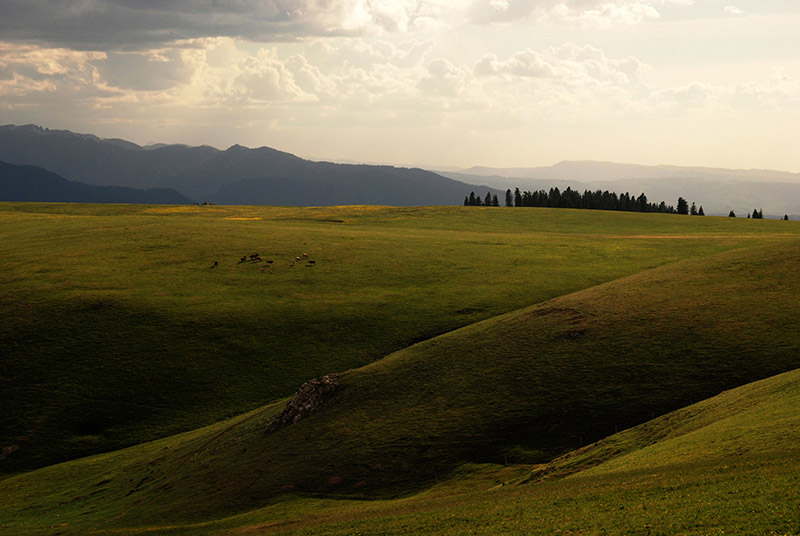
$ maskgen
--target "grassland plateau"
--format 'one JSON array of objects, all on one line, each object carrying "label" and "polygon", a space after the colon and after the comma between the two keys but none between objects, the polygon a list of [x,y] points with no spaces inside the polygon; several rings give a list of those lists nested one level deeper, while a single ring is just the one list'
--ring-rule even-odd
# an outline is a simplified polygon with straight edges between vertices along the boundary
[{"label": "grassland plateau", "polygon": [[[797,441],[797,375],[777,375],[800,367],[800,227],[794,222],[551,209],[334,207],[305,209],[215,206],[176,207],[1,204],[0,247],[3,263],[0,339],[5,349],[0,384],[6,408],[1,417],[0,534],[104,533],[420,533],[553,534],[557,530],[590,533],[715,533],[736,525],[742,533],[793,534],[800,530]],[[317,413],[290,426],[269,427],[289,396],[306,380],[336,372],[337,388]],[[264,260],[239,262],[257,252]],[[659,508],[642,509],[657,498]]]}]

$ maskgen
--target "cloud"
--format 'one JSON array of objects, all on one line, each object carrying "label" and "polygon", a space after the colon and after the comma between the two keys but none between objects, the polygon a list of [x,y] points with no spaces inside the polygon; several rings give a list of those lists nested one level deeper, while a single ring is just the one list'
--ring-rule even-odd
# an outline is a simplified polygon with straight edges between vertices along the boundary
[{"label": "cloud", "polygon": [[509,78],[529,78],[546,79],[564,84],[581,85],[611,84],[618,85],[627,85],[638,80],[648,68],[635,57],[629,57],[621,60],[608,58],[601,50],[591,46],[581,46],[569,43],[558,47],[551,47],[542,51],[527,49],[517,52],[505,60],[500,60],[493,54],[484,55],[474,66],[475,73],[480,77],[497,76]]},{"label": "cloud", "polygon": [[649,20],[661,18],[657,6],[692,6],[695,0],[518,0],[475,0],[471,3],[468,13],[469,20],[475,24],[517,23],[526,21],[567,23],[584,27],[608,28],[620,25],[634,25]]},{"label": "cloud", "polygon": [[690,0],[477,0],[468,3],[461,0],[166,0],[159,2],[148,0],[4,0],[0,6],[0,34],[5,40],[26,41],[85,50],[142,50],[177,41],[211,37],[230,37],[260,42],[282,42],[318,37],[347,36],[372,36],[395,33],[429,32],[440,28],[462,25],[466,20],[479,25],[487,24],[545,20],[605,28],[620,24],[630,25],[659,17],[657,7],[668,5],[692,5]]},{"label": "cloud", "polygon": [[106,56],[103,52],[81,52],[62,48],[48,49],[32,45],[16,45],[0,42],[0,96],[16,95],[20,97],[33,94],[52,93],[65,86],[71,87],[92,85],[97,71],[92,62],[104,60]]},{"label": "cloud", "polygon": [[[648,66],[634,56],[615,56],[597,47],[568,43],[557,46],[522,49],[509,54],[479,53],[449,56],[431,40],[408,37],[402,40],[369,38],[312,39],[287,47],[263,46],[226,37],[180,40],[164,46],[135,51],[86,52],[21,43],[0,43],[0,111],[7,122],[28,122],[126,137],[125,131],[149,132],[136,141],[164,140],[160,132],[171,132],[173,141],[191,142],[272,144],[307,155],[336,154],[321,147],[369,146],[387,138],[435,157],[430,141],[472,140],[474,151],[487,145],[509,152],[507,145],[517,140],[522,148],[538,132],[604,137],[605,129],[651,128],[653,119],[676,129],[682,120],[695,125],[724,119],[733,125],[738,118],[795,116],[800,93],[800,79],[779,68],[767,77],[737,86],[712,85],[700,81],[667,87],[647,85]],[[103,131],[103,125],[127,125],[125,130]],[[413,133],[403,142],[402,131]]]},{"label": "cloud", "polygon": [[555,19],[578,24],[585,27],[608,28],[619,25],[632,26],[649,19],[658,19],[661,14],[653,7],[645,3],[636,2],[619,4],[611,3],[604,3],[590,9],[577,10],[569,7],[565,4],[560,4],[553,9],[552,15]]},{"label": "cloud", "polygon": [[761,81],[755,81],[737,86],[736,91],[739,97],[747,97],[757,99],[758,101],[773,100],[796,102],[800,99],[800,79],[794,77],[788,74],[783,67],[775,67],[767,80]]},{"label": "cloud", "polygon": [[737,7],[731,6],[725,6],[724,9],[724,13],[732,15],[744,15],[745,13],[743,10]]},{"label": "cloud", "polygon": [[688,111],[693,109],[706,108],[718,102],[723,97],[730,93],[729,89],[695,81],[685,85],[676,87],[658,88],[652,90],[646,99],[646,103],[651,106],[652,111],[667,111],[672,113],[676,110]]},{"label": "cloud", "polygon": [[166,0],[160,3],[149,0],[64,0],[57,2],[42,0],[5,0],[0,7],[0,32],[6,40],[24,40],[82,49],[136,50],[180,40],[208,37],[232,37],[264,42],[288,41],[315,36],[376,35],[387,32],[402,32],[439,27],[458,7],[457,0]]}]

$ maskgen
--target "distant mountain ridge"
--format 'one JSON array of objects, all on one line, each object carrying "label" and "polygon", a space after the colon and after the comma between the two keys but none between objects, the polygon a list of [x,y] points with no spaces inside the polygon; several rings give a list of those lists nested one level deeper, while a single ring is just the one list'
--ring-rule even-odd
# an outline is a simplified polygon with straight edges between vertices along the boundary
[{"label": "distant mountain ridge", "polygon": [[518,187],[522,190],[533,190],[570,187],[576,190],[606,190],[637,195],[644,192],[650,201],[661,200],[673,205],[679,196],[703,206],[706,213],[726,215],[732,210],[741,217],[755,209],[763,209],[766,214],[777,217],[787,214],[796,219],[800,214],[800,173],[769,170],[742,170],[718,168],[671,166],[667,165],[651,166],[594,161],[563,161],[552,166],[529,168],[499,168],[475,167],[459,171],[438,171],[443,175],[460,181],[481,181],[492,187],[503,190]]},{"label": "distant mountain ridge", "polygon": [[153,204],[187,204],[193,202],[173,189],[153,188],[143,190],[126,187],[91,185],[74,181],[69,181],[58,175],[36,166],[18,166],[0,161],[0,201],[11,202],[55,202]]},{"label": "distant mountain ridge", "polygon": [[562,161],[550,166],[514,168],[497,168],[477,166],[457,172],[465,175],[489,177],[509,177],[535,179],[575,179],[579,177],[584,181],[640,179],[681,178],[691,177],[711,179],[715,178],[742,179],[776,182],[800,182],[800,173],[762,169],[733,169],[696,166],[648,165],[588,160],[584,161]]},{"label": "distant mountain ridge", "polygon": [[78,134],[64,130],[52,130],[33,125],[0,125],[0,160],[14,164],[39,166],[67,179],[94,185],[140,188],[173,188],[182,194],[197,201],[250,205],[299,205],[376,204],[405,206],[414,205],[458,205],[470,191],[501,193],[488,187],[468,184],[420,169],[399,168],[390,166],[339,164],[305,160],[289,153],[266,147],[251,149],[236,144],[224,151],[208,146],[197,146],[156,144],[145,147],[120,139],[106,140],[90,134]]}]

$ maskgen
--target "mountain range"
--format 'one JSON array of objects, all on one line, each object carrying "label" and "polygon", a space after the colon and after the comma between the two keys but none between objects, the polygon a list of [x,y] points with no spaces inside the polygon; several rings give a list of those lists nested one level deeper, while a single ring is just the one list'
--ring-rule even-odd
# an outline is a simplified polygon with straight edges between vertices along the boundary
[{"label": "mountain range", "polygon": [[161,188],[139,189],[116,186],[97,186],[74,181],[69,181],[58,175],[36,166],[19,166],[0,161],[0,201],[27,202],[57,202],[155,204],[184,204],[192,202],[174,190]]},{"label": "mountain range", "polygon": [[412,205],[460,205],[471,190],[487,191],[486,187],[465,184],[429,171],[388,166],[339,164],[306,160],[291,154],[266,147],[251,149],[236,144],[224,151],[208,146],[165,145],[141,146],[121,139],[102,139],[97,136],[43,128],[35,125],[6,125],[0,127],[0,160],[13,164],[38,166],[71,181],[79,181],[89,185],[137,188],[173,188],[190,199],[224,204],[317,206],[349,204]]},{"label": "mountain range", "polygon": [[785,215],[800,215],[800,174],[773,170],[744,170],[717,168],[658,165],[654,166],[595,161],[563,161],[552,166],[525,168],[500,168],[476,167],[460,170],[449,169],[437,171],[443,175],[458,180],[484,183],[494,188],[532,190],[570,187],[574,190],[605,190],[636,195],[644,192],[652,202],[664,200],[669,204],[674,204],[679,196],[704,207],[707,214],[727,215],[732,209],[737,214],[743,216],[755,209],[763,209],[765,214],[777,217]]},{"label": "mountain range", "polygon": [[[34,192],[47,190],[42,174],[28,170],[39,186],[28,185],[25,199],[60,201],[163,202],[210,202],[222,204],[315,206],[364,204],[405,206],[422,205],[459,205],[472,190],[482,197],[488,190],[502,199],[505,189],[533,190],[570,187],[574,190],[605,190],[636,195],[644,192],[651,202],[675,204],[679,196],[704,207],[705,214],[727,215],[731,210],[741,217],[759,208],[768,217],[800,217],[800,174],[770,170],[749,170],[661,165],[652,166],[596,161],[563,161],[551,166],[524,168],[419,169],[389,166],[311,161],[269,147],[249,148],[236,144],[223,151],[206,145],[156,144],[143,146],[121,139],[108,139],[32,125],[0,125],[0,161],[20,166],[36,166],[74,182],[71,194],[51,195],[66,187],[63,183],[48,195]],[[115,190],[87,195],[89,186],[129,188],[137,191]],[[19,170],[15,170],[16,192],[21,192]],[[3,199],[9,199],[10,186],[5,185]],[[145,195],[144,189],[160,189]]]}]

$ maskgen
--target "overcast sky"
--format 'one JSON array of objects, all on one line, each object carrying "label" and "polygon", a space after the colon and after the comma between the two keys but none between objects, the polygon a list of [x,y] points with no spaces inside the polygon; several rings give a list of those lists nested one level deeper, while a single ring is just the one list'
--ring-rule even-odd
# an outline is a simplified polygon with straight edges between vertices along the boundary
[{"label": "overcast sky", "polygon": [[0,5],[0,123],[33,124],[144,142],[176,142],[192,144],[270,146],[306,157],[413,165],[486,166],[536,166],[583,159],[800,171],[800,1],[790,0],[61,0],[1,0]]}]

